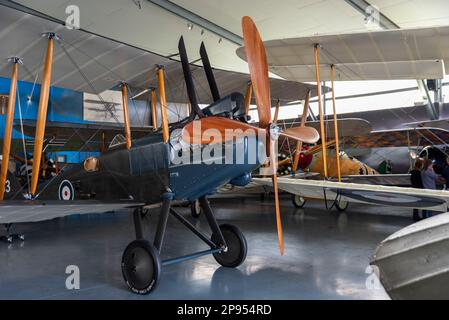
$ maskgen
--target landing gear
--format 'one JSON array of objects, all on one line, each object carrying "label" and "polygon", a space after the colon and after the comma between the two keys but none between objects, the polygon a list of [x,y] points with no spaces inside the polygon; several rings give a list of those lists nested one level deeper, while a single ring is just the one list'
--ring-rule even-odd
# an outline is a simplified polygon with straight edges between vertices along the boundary
[{"label": "landing gear", "polygon": [[202,212],[202,208],[201,207],[200,202],[201,201],[197,200],[193,202],[192,201],[190,205],[191,213],[192,217],[197,218],[199,218]]},{"label": "landing gear", "polygon": [[[224,267],[234,268],[240,265],[245,261],[247,253],[247,243],[242,233],[236,227],[229,225],[225,225],[219,226],[206,197],[200,198],[199,204],[206,218],[212,232],[212,236],[210,237],[199,230],[189,221],[173,209],[171,205],[174,195],[169,193],[163,195],[163,202],[158,224],[153,244],[144,239],[143,235],[142,220],[142,208],[136,209],[133,214],[136,240],[130,243],[125,250],[122,259],[122,271],[123,277],[128,287],[136,294],[148,294],[155,290],[157,286],[161,272],[161,267],[174,264],[208,255],[213,255],[217,262]],[[170,214],[180,222],[207,245],[210,249],[184,256],[161,261],[160,256],[164,241],[168,218]]]},{"label": "landing gear", "polygon": [[122,268],[122,274],[127,285],[134,293],[143,295],[151,292],[157,287],[161,271],[161,263],[159,254],[152,244],[145,240],[137,240],[130,243],[125,250],[122,259],[121,270]]},{"label": "landing gear", "polygon": [[[217,253],[213,255],[215,259],[221,266],[229,268],[235,268],[241,265],[245,261],[247,254],[247,243],[245,238],[241,231],[237,227],[230,225],[226,224],[220,226],[221,232],[226,242],[227,247],[222,253]],[[213,234],[211,239],[214,243],[219,244],[221,240],[217,234]]]},{"label": "landing gear", "polygon": [[142,208],[141,211],[141,215],[142,219],[144,219],[150,216],[150,209],[148,209]]},{"label": "landing gear", "polygon": [[349,206],[349,202],[347,201],[341,200],[341,199],[337,201],[336,201],[335,205],[336,209],[340,212],[345,212]]},{"label": "landing gear", "polygon": [[299,195],[292,194],[292,201],[295,207],[298,208],[303,208],[305,206],[306,202],[305,198]]},{"label": "landing gear", "polygon": [[0,237],[0,241],[5,242],[9,244],[12,244],[13,242],[18,240],[19,241],[24,242],[25,240],[25,236],[22,234],[15,234],[11,233],[12,224],[6,224],[4,226],[6,230],[6,236],[4,236]]}]

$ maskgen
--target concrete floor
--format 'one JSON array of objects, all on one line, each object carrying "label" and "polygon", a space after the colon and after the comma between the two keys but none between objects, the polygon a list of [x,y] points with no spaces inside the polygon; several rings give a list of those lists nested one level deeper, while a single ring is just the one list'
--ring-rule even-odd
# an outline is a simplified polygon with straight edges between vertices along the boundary
[{"label": "concrete floor", "polygon": [[[233,223],[241,228],[247,239],[249,250],[246,262],[237,269],[220,268],[211,256],[164,268],[158,289],[149,296],[142,297],[130,293],[123,281],[120,268],[121,255],[125,247],[133,238],[132,215],[119,213],[100,215],[76,216],[35,224],[17,225],[17,230],[26,234],[26,243],[0,244],[0,299],[263,299],[389,299],[384,290],[368,290],[365,285],[368,276],[365,272],[371,256],[379,242],[391,234],[411,223],[410,218],[382,216],[392,209],[352,206],[345,215],[324,210],[323,203],[308,203],[304,210],[294,209],[288,197],[282,200],[286,256],[279,256],[274,216],[274,207],[272,201],[261,202],[257,199],[220,199],[212,202],[219,222]],[[200,241],[174,219],[170,218],[162,258],[173,257],[207,249],[204,244]],[[81,290],[68,291],[65,286],[66,277],[65,270],[68,265],[78,265],[81,275]],[[152,237],[158,214],[154,211],[146,222],[146,234]],[[203,216],[196,223],[207,231],[207,225]],[[179,210],[189,216],[187,208]],[[369,208],[370,214],[359,214]],[[404,210],[398,214],[408,215],[408,210]]]}]

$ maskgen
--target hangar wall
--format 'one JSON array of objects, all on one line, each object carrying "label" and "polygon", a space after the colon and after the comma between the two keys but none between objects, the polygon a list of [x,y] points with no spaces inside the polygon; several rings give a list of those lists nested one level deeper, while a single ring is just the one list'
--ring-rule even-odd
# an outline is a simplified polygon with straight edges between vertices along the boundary
[{"label": "hangar wall", "polygon": [[[48,110],[47,121],[57,122],[88,123],[84,119],[84,108],[83,93],[67,89],[55,87],[51,87],[50,94],[50,98]],[[18,86],[18,97],[15,108],[15,121],[19,121],[19,104],[21,107],[23,119],[34,120],[37,118],[37,111],[40,95],[40,85],[27,82],[19,81]],[[130,105],[129,112],[130,112],[131,124],[136,126],[149,125],[151,120],[151,113],[145,101],[130,101]],[[84,161],[85,158],[94,155],[90,152],[84,152],[75,151],[71,152],[62,152],[57,155],[65,155],[68,163],[74,163]],[[0,77],[0,95],[9,95],[10,83],[10,79],[2,77]],[[0,136],[4,136],[5,124],[5,116],[0,109]],[[13,129],[13,139],[21,139],[21,132]],[[27,139],[33,139],[33,137],[24,137]]]}]

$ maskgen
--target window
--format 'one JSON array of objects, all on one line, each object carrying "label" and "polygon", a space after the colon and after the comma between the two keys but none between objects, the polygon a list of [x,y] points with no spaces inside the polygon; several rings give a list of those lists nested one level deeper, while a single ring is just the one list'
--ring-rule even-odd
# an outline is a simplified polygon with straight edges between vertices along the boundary
[{"label": "window", "polygon": [[9,95],[1,95],[0,93],[0,115],[4,115],[6,114],[9,100]]},{"label": "window", "polygon": [[67,159],[66,155],[58,155],[58,163],[66,163],[67,161]]}]

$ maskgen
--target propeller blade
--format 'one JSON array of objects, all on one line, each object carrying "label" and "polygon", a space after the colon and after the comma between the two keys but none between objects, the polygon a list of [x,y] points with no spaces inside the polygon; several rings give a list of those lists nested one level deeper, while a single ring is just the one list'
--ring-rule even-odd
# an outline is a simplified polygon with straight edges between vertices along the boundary
[{"label": "propeller blade", "polygon": [[230,141],[239,136],[255,136],[260,135],[265,137],[267,133],[265,129],[258,128],[246,123],[239,121],[221,117],[209,117],[196,120],[189,123],[182,129],[182,138],[186,143],[195,144],[207,145],[212,143],[216,143]]},{"label": "propeller blade", "polygon": [[275,149],[276,147],[276,140],[270,140],[270,162],[272,167],[273,173],[272,179],[273,181],[273,185],[275,196],[275,202],[276,218],[278,238],[279,247],[281,256],[285,255],[284,254],[284,249],[283,234],[281,218],[280,213],[279,196],[277,178],[277,153]]},{"label": "propeller blade", "polygon": [[204,42],[202,42],[200,48],[200,54],[204,69],[211,92],[214,102],[220,100],[220,96],[218,88],[210,62],[207,51],[206,50]]},{"label": "propeller blade", "polygon": [[254,93],[258,109],[259,121],[259,126],[262,128],[267,128],[271,122],[271,108],[270,85],[268,74],[268,66],[266,54],[264,46],[257,28],[251,18],[247,16],[242,18],[242,24],[244,43]]},{"label": "propeller blade", "polygon": [[314,144],[318,142],[320,138],[318,131],[316,129],[309,127],[294,127],[296,128],[291,128],[284,131],[280,133],[280,135],[288,138],[296,140],[301,142],[310,144]]}]

